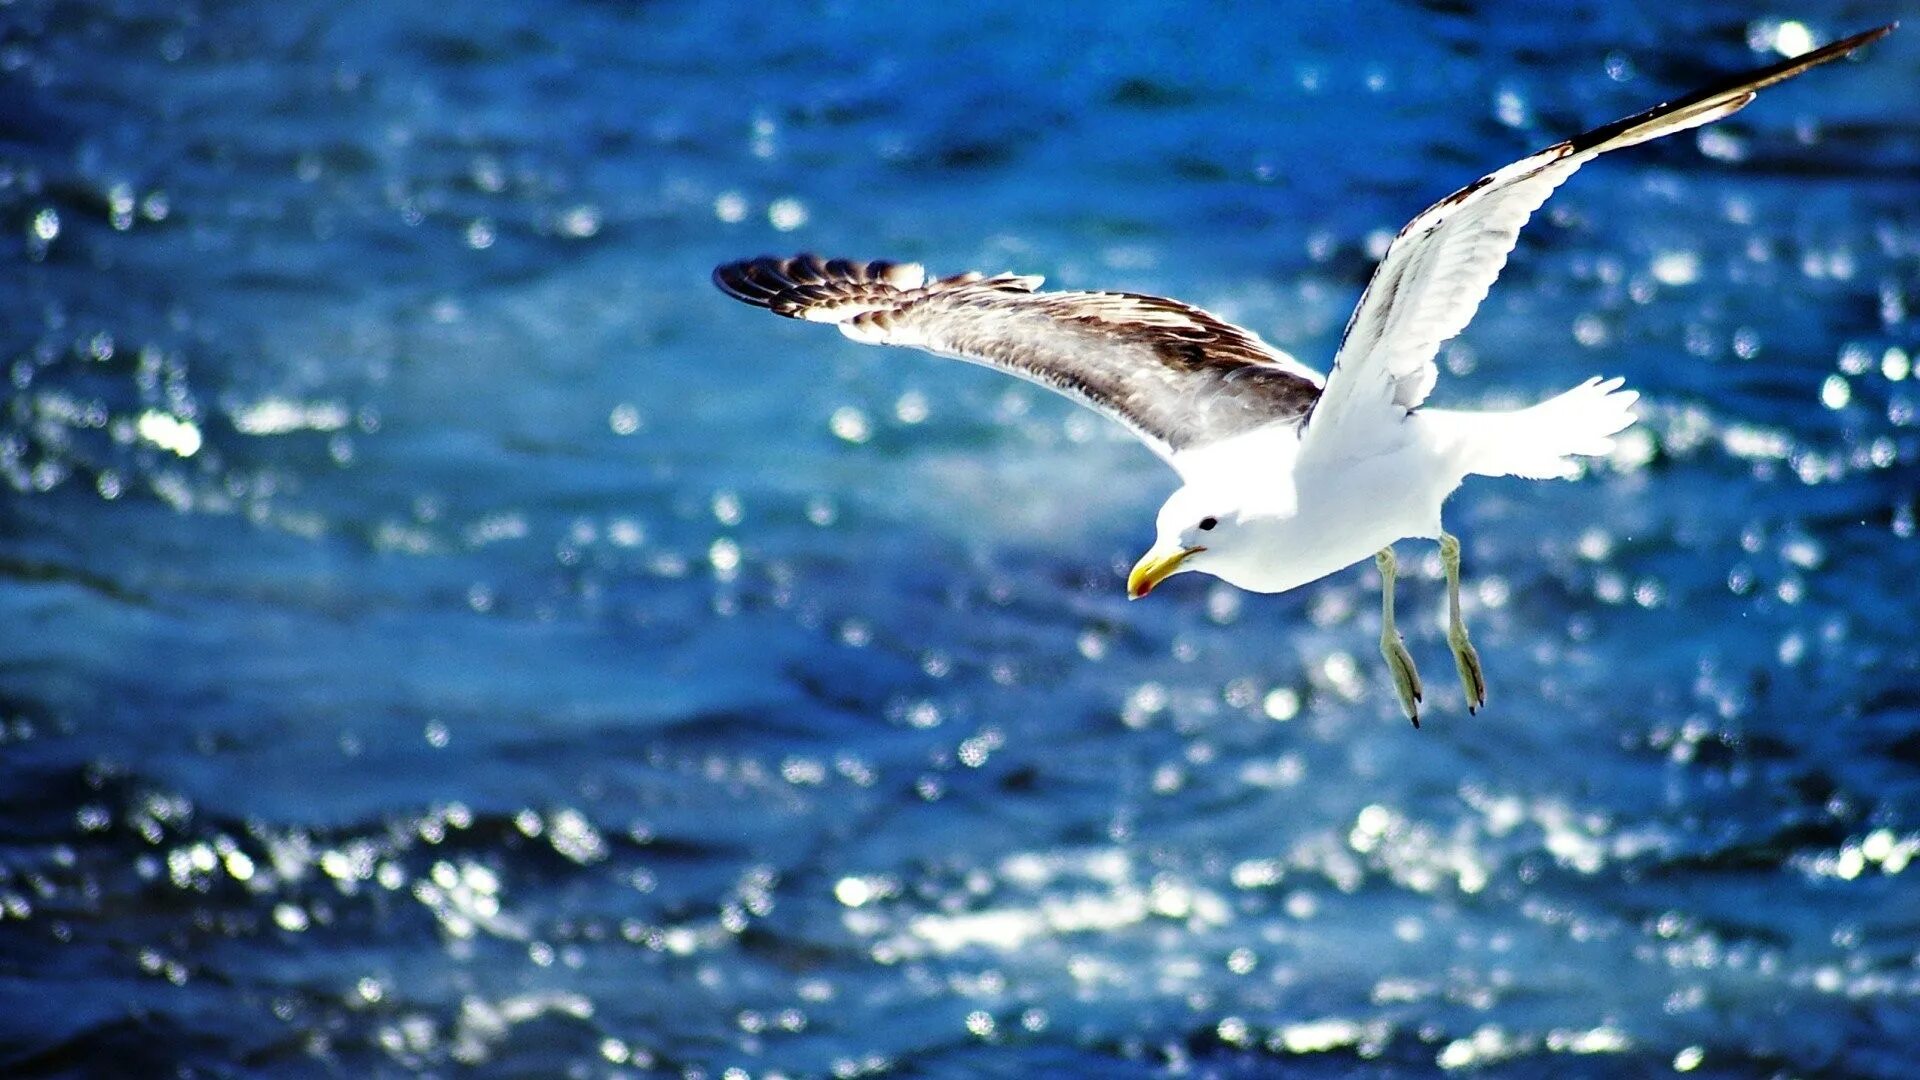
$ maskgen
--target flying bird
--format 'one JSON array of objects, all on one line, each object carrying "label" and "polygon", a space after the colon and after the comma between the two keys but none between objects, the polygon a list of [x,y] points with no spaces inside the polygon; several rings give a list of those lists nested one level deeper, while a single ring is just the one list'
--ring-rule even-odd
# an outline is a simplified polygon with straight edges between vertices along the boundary
[{"label": "flying bird", "polygon": [[1544,402],[1516,411],[1456,411],[1424,406],[1438,379],[1438,348],[1465,328],[1502,269],[1526,221],[1577,169],[1601,154],[1711,123],[1741,110],[1762,90],[1891,33],[1890,23],[1581,134],[1485,176],[1421,212],[1395,237],[1376,268],[1324,377],[1247,330],[1178,300],[1120,292],[1044,292],[1040,276],[969,273],[933,279],[912,263],[763,257],[721,265],[712,279],[728,296],[786,317],[833,324],[855,342],[911,347],[992,367],[1051,388],[1122,423],[1172,466],[1183,482],[1156,516],[1156,541],[1131,570],[1127,593],[1137,600],[1172,574],[1199,570],[1256,593],[1285,592],[1373,556],[1383,580],[1381,649],[1404,711],[1417,728],[1423,685],[1394,620],[1395,541],[1416,538],[1438,541],[1450,603],[1448,640],[1470,712],[1486,704],[1485,676],[1460,611],[1460,542],[1442,527],[1442,504],[1467,476],[1573,477],[1579,457],[1607,454],[1615,435],[1633,423],[1634,394],[1617,379],[1593,379]]}]

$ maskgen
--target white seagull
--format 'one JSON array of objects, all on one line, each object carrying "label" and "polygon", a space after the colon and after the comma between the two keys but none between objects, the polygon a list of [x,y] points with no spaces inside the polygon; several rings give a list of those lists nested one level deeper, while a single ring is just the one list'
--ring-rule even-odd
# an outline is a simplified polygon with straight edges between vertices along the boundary
[{"label": "white seagull", "polygon": [[930,280],[917,264],[764,257],[719,266],[712,278],[727,295],[786,317],[833,324],[854,341],[912,347],[993,367],[1049,387],[1124,424],[1173,467],[1184,482],[1157,514],[1157,541],[1130,572],[1128,594],[1139,599],[1171,574],[1200,570],[1255,593],[1285,592],[1373,556],[1384,581],[1381,647],[1405,712],[1417,727],[1423,686],[1394,620],[1395,541],[1412,537],[1438,540],[1447,579],[1450,645],[1470,711],[1486,703],[1485,678],[1459,611],[1460,545],[1442,526],[1441,505],[1467,476],[1573,477],[1576,457],[1606,454],[1616,434],[1631,424],[1637,394],[1598,378],[1518,412],[1458,411],[1423,407],[1437,380],[1437,349],[1465,328],[1505,263],[1523,225],[1559,185],[1597,155],[1717,121],[1748,105],[1760,89],[1837,58],[1892,31],[1890,23],[1588,132],[1509,165],[1446,197],[1413,219],[1391,243],[1353,314],[1325,378],[1247,330],[1177,300],[1116,292],[1040,292],[1040,276],[967,274]]}]

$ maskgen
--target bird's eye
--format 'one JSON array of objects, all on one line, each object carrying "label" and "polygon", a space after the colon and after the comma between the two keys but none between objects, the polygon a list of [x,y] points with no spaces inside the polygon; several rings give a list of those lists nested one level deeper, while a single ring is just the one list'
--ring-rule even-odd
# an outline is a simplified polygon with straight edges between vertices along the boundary
[{"label": "bird's eye", "polygon": [[1203,531],[1211,531],[1218,525],[1218,518],[1209,516],[1202,519],[1198,525],[1199,529]]}]

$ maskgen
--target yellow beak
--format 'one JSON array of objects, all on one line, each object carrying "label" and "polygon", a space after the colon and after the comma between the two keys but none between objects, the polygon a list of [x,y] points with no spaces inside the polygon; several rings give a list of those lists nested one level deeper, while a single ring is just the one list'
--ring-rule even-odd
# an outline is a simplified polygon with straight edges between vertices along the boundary
[{"label": "yellow beak", "polygon": [[1138,599],[1145,596],[1162,581],[1175,572],[1190,556],[1207,549],[1203,547],[1159,549],[1150,551],[1139,560],[1133,568],[1128,578],[1128,595],[1130,599]]}]

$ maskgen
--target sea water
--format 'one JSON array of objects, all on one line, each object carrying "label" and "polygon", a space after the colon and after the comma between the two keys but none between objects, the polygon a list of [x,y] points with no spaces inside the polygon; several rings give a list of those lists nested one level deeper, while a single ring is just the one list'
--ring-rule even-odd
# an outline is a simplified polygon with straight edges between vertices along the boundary
[{"label": "sea water", "polygon": [[1769,92],[1736,120],[1591,164],[1535,219],[1470,331],[1444,349],[1436,404],[1515,407],[1605,373],[1643,392],[1642,422],[1578,482],[1473,481],[1448,504],[1491,699],[1468,716],[1447,659],[1437,553],[1402,544],[1401,623],[1429,686],[1422,730],[1401,718],[1376,651],[1378,577],[1365,565],[1275,598],[1188,576],[1131,605],[1122,584],[1174,476],[1113,424],[994,372],[855,344],[727,301],[706,280],[716,262],[800,249],[1171,295],[1203,305],[1323,367],[1375,260],[1400,224],[1441,195],[1544,144],[1896,14],[1852,5],[1097,4],[273,3],[13,0],[0,9],[0,1071],[11,1076],[922,1076],[1913,1075],[1920,1032],[1920,545],[1914,540],[1920,435],[1920,39],[1913,31]]}]

